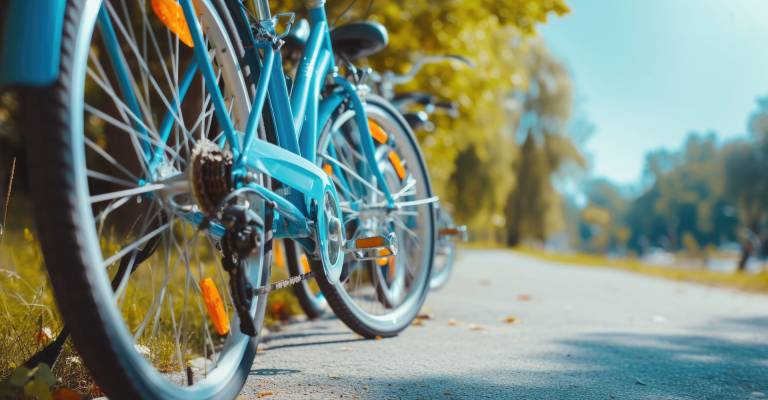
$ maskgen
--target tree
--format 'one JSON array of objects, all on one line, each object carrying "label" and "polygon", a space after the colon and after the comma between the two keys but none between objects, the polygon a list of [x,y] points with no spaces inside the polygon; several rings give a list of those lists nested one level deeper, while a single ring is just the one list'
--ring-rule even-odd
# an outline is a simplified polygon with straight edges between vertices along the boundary
[{"label": "tree", "polygon": [[522,110],[517,136],[525,136],[519,159],[513,164],[516,180],[516,187],[508,194],[506,211],[507,231],[507,245],[515,246],[525,239],[544,240],[552,233],[562,229],[564,222],[562,200],[553,185],[553,178],[566,166],[584,167],[586,162],[568,134],[568,129],[572,107],[572,90],[570,76],[564,66],[550,55],[546,48],[540,45],[532,47],[526,63],[532,74],[526,91],[518,95]]}]

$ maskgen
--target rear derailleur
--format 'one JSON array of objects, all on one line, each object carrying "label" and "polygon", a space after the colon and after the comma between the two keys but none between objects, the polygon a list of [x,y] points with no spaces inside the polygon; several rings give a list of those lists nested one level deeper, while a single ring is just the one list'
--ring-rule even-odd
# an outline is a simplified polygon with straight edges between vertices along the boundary
[{"label": "rear derailleur", "polygon": [[[222,212],[221,222],[226,226],[227,230],[221,242],[223,256],[222,261],[223,266],[230,276],[230,291],[240,323],[240,329],[245,335],[256,336],[258,332],[258,327],[251,313],[253,302],[258,293],[257,289],[252,285],[248,272],[248,258],[252,255],[268,254],[271,250],[272,240],[272,226],[274,213],[271,206],[267,203],[264,221],[248,205],[235,204],[227,206]],[[262,268],[270,267],[262,264]]]}]

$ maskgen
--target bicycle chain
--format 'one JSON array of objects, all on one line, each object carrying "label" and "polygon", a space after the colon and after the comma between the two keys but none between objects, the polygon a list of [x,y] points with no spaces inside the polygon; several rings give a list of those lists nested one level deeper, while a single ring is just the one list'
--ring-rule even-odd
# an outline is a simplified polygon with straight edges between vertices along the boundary
[{"label": "bicycle chain", "polygon": [[256,289],[256,296],[260,295],[267,294],[273,291],[297,284],[301,282],[309,279],[314,276],[313,272],[310,272],[292,276],[286,279],[275,282],[266,286],[263,286]]}]

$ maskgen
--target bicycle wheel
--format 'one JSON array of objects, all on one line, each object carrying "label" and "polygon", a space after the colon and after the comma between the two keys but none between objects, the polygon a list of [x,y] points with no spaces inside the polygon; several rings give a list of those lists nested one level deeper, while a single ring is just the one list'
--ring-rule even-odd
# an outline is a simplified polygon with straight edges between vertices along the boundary
[{"label": "bicycle wheel", "polygon": [[[452,272],[453,266],[455,260],[456,246],[456,239],[452,236],[442,235],[438,235],[438,243],[430,281],[430,290],[436,290],[445,285],[448,281]],[[438,230],[454,226],[453,220],[449,213],[442,210],[442,208],[437,208]]]},{"label": "bicycle wheel", "polygon": [[[64,22],[59,76],[51,86],[24,91],[25,119],[36,220],[51,282],[62,314],[71,331],[76,346],[101,388],[112,398],[145,399],[234,399],[249,374],[258,338],[241,334],[220,255],[220,239],[209,230],[197,227],[201,206],[192,191],[209,190],[208,180],[193,183],[195,156],[206,150],[226,169],[226,146],[219,138],[221,130],[198,68],[190,68],[193,50],[186,45],[184,33],[172,19],[181,14],[175,1],[128,1],[68,0]],[[199,0],[194,5],[219,85],[225,96],[226,112],[236,128],[243,130],[250,106],[244,77],[218,3]],[[270,242],[264,226],[257,238],[261,248],[246,261],[247,276],[254,287],[269,280]],[[263,319],[266,297],[262,295],[251,304],[250,313],[258,325]],[[268,221],[266,207],[255,197],[248,204],[254,214]],[[229,177],[223,173],[215,177],[221,183]]]},{"label": "bicycle wheel", "polygon": [[387,210],[383,194],[377,187],[373,174],[359,149],[360,131],[355,120],[355,110],[341,107],[325,128],[319,140],[318,161],[334,181],[341,199],[347,240],[395,232],[399,250],[396,256],[370,261],[356,261],[346,257],[341,281],[331,285],[322,276],[322,267],[313,268],[320,276],[317,281],[329,304],[337,316],[356,332],[366,338],[394,336],[407,327],[416,316],[424,301],[428,290],[430,272],[435,249],[435,219],[431,185],[425,163],[413,133],[401,116],[386,100],[371,94],[366,98],[366,110],[377,145],[376,156],[387,184],[398,205],[394,210]]},{"label": "bicycle wheel", "polygon": [[[328,304],[314,277],[299,283],[293,286],[293,291],[298,300],[300,305],[308,319],[314,319],[322,317],[330,311]],[[287,267],[291,276],[294,276],[311,271],[310,258],[299,244],[290,240],[285,240],[284,243]]]}]

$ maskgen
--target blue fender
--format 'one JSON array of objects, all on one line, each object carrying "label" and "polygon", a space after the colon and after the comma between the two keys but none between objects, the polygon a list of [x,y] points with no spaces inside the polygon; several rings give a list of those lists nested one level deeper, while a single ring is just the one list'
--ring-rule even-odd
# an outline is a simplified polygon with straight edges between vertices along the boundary
[{"label": "blue fender", "polygon": [[60,52],[63,22],[66,5],[66,0],[10,0],[7,4],[6,19],[3,24],[0,46],[0,86],[14,85],[37,86],[43,86],[51,84],[58,76],[60,60]]}]

